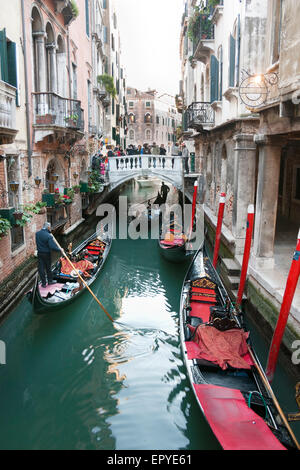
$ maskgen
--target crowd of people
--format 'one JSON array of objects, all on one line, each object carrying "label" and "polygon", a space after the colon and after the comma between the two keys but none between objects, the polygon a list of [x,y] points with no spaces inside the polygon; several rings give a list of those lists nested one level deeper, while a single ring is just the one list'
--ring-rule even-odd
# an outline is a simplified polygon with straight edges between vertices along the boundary
[{"label": "crowd of people", "polygon": [[[158,156],[162,157],[162,163],[164,168],[165,160],[163,157],[168,153],[163,143],[159,147],[155,142],[151,145],[145,142],[143,145],[135,145],[131,144],[125,149],[121,146],[103,145],[99,151],[92,157],[92,169],[97,171],[104,177],[107,169],[110,157],[124,157],[148,155]],[[181,156],[184,160],[185,172],[189,174],[189,152],[184,142],[180,146],[176,141],[171,148],[171,156]],[[172,161],[172,168],[174,164],[174,158]]]}]

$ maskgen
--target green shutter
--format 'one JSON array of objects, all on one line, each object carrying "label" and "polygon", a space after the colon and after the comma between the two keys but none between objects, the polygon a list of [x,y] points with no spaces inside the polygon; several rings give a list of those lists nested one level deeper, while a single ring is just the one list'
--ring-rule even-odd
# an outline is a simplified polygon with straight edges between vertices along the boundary
[{"label": "green shutter", "polygon": [[210,69],[210,75],[211,81],[210,86],[211,98],[211,102],[218,101],[219,95],[219,63],[217,59],[214,55],[211,56]]},{"label": "green shutter", "polygon": [[230,53],[229,72],[229,85],[230,87],[234,87],[235,85],[235,65],[236,45],[236,40],[232,37],[234,36],[230,35]]},{"label": "green shutter", "polygon": [[8,42],[7,45],[8,70],[8,83],[9,83],[16,88],[16,105],[19,106],[18,82],[17,67],[17,56],[16,43],[12,42]]},{"label": "green shutter", "polygon": [[86,18],[86,33],[89,38],[90,35],[90,29],[89,12],[89,0],[85,0],[85,4]]},{"label": "green shutter", "polygon": [[8,82],[8,72],[7,51],[6,30],[4,27],[4,29],[0,31],[0,50],[1,70],[1,79],[6,82]]}]

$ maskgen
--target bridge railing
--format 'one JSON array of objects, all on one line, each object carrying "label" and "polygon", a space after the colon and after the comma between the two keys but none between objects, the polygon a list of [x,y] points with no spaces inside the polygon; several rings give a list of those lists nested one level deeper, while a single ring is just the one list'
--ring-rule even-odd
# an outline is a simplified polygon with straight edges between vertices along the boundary
[{"label": "bridge railing", "polygon": [[149,171],[152,172],[159,172],[164,171],[177,173],[182,172],[182,157],[172,156],[148,155],[127,155],[120,157],[111,157],[109,160],[109,173],[120,173],[132,171],[141,171],[141,173]]}]

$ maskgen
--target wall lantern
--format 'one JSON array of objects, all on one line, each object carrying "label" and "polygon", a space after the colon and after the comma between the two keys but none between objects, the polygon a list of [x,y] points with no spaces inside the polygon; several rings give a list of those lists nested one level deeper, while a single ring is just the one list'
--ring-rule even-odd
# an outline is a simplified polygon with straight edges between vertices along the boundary
[{"label": "wall lantern", "polygon": [[19,183],[15,181],[13,181],[9,183],[10,190],[15,193],[17,192],[19,187]]},{"label": "wall lantern", "polygon": [[40,186],[41,182],[42,181],[40,177],[36,176],[34,179],[36,186],[39,187]]}]

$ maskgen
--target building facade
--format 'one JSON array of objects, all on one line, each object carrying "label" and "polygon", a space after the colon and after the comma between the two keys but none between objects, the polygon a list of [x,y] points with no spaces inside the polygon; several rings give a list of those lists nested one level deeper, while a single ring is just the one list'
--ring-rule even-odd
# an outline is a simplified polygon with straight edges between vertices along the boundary
[{"label": "building facade", "polygon": [[[299,70],[296,49],[299,35],[297,29],[298,8],[293,1],[267,0],[259,1],[255,0],[200,2],[188,0],[183,14],[180,43],[182,77],[177,103],[183,114],[183,139],[193,144],[195,149],[198,173],[202,174],[206,185],[203,200],[209,239],[213,245],[216,227],[220,195],[223,191],[226,195],[221,254],[223,258],[233,258],[238,270],[241,266],[245,240],[248,207],[252,204],[255,208],[255,225],[248,283],[248,298],[274,328],[282,300],[288,272],[296,243],[299,225],[298,196],[300,170],[298,173],[298,122]],[[291,347],[291,338],[300,334],[300,296],[296,294],[291,311],[287,346]],[[237,282],[224,267],[224,276],[234,297]]]},{"label": "building facade", "polygon": [[[119,106],[119,115],[125,116],[124,85],[117,84],[121,72],[119,48],[112,57],[111,40],[107,41],[111,23],[114,19],[113,30],[117,37],[116,19],[112,15],[112,2],[108,0],[21,0],[13,0],[2,10],[0,22],[0,59],[1,63],[0,98],[1,102],[0,117],[0,282],[7,278],[15,269],[33,256],[35,249],[35,232],[40,229],[46,220],[50,222],[54,231],[63,234],[68,234],[84,221],[86,205],[98,196],[88,190],[91,157],[100,150],[105,139],[111,140],[117,126],[116,107]],[[111,76],[116,90],[122,89],[114,94],[99,78],[105,74]],[[121,123],[120,137],[124,139],[125,119]],[[39,203],[45,204],[39,213]]]},{"label": "building facade", "polygon": [[181,117],[177,111],[175,104],[175,100],[172,96],[165,94],[160,95],[156,90],[150,90],[146,92],[142,92],[132,87],[127,87],[127,95],[128,133],[127,145],[143,146],[145,143],[151,145],[155,142],[159,147],[162,143],[170,155],[173,143],[177,141],[177,130],[181,122]]}]

